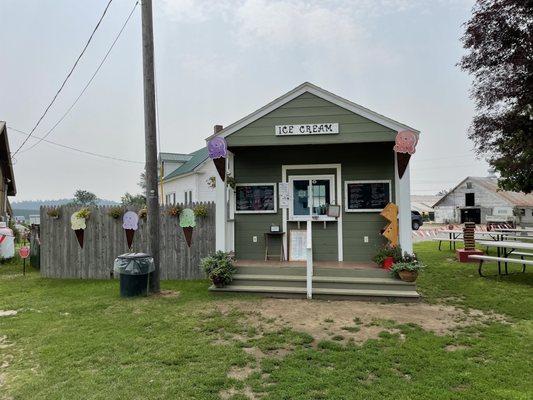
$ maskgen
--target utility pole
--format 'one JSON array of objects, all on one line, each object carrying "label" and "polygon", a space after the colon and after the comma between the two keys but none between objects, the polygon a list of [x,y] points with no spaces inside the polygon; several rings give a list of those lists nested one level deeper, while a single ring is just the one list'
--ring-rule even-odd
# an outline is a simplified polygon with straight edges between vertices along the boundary
[{"label": "utility pole", "polygon": [[159,208],[158,185],[157,160],[157,146],[156,123],[154,68],[153,22],[152,19],[152,0],[142,0],[142,42],[143,64],[144,108],[145,135],[146,181],[147,216],[149,244],[149,252],[154,259],[155,267],[155,271],[150,274],[150,292],[157,294],[160,290],[159,245]]}]

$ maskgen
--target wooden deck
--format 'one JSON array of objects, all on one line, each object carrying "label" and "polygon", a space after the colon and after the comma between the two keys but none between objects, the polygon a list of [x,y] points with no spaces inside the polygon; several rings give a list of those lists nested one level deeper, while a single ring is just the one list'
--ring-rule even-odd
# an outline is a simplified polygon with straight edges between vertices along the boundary
[{"label": "wooden deck", "polygon": [[[287,261],[271,260],[267,261],[261,260],[235,260],[235,267],[277,267],[281,268],[294,267],[306,267],[306,261]],[[313,268],[353,269],[379,269],[380,267],[376,264],[372,262],[350,262],[328,261],[313,261]]]}]

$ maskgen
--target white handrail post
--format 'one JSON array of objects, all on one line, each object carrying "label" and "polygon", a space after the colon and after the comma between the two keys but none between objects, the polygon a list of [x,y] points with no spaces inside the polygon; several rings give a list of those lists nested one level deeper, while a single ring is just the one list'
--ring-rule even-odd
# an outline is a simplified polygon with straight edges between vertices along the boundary
[{"label": "white handrail post", "polygon": [[312,288],[313,266],[312,241],[312,219],[313,201],[312,186],[311,183],[308,187],[308,200],[309,214],[309,218],[307,222],[306,229],[307,234],[306,237],[306,276],[307,298],[312,300]]}]

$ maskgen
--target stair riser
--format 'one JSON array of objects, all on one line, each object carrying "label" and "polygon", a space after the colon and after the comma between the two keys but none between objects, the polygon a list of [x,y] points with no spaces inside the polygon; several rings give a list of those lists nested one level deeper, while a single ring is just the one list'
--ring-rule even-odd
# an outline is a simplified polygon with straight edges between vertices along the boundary
[{"label": "stair riser", "polygon": [[[390,277],[389,271],[377,268],[373,269],[350,269],[320,268],[314,268],[314,275],[319,276],[344,277],[358,277],[379,278]],[[306,275],[306,267],[253,267],[239,266],[237,269],[238,273],[250,275],[254,274],[261,275],[281,275],[302,276]]]},{"label": "stair riser", "polygon": [[[400,282],[397,284],[369,283],[353,283],[331,282],[314,282],[312,287],[316,288],[352,289],[373,290],[386,290],[409,291],[417,290],[414,285],[405,285]],[[294,281],[272,280],[255,280],[248,279],[244,280],[238,279],[234,279],[231,285],[238,286],[259,286],[282,287],[291,287],[306,288],[306,281]]]},{"label": "stair riser", "polygon": [[[313,295],[313,300],[328,300],[332,301],[336,300],[349,301],[381,302],[402,303],[415,303],[420,302],[420,298],[412,297],[408,297],[404,298],[400,297],[367,296],[357,296],[335,295],[319,294],[321,295]],[[306,294],[280,293],[265,293],[255,292],[253,293],[241,293],[244,295],[248,295],[253,294],[260,297],[283,299],[306,299]],[[223,296],[226,292],[212,292],[219,296]]]}]

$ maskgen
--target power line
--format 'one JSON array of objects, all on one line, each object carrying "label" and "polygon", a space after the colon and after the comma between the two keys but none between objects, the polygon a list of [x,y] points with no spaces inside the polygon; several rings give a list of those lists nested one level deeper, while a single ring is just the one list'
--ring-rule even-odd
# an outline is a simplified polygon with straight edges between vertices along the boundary
[{"label": "power line", "polygon": [[29,139],[32,135],[43,119],[65,86],[68,80],[74,71],[80,60],[84,54],[103,19],[106,14],[109,7],[113,0],[109,0],[109,1],[102,14],[91,34],[89,38],[66,77],[62,83],[60,87],[52,99],[35,125],[30,132],[29,135],[12,155],[15,156]]},{"label": "power line", "polygon": [[105,62],[124,30],[126,26],[130,20],[139,2],[136,2],[133,8],[116,36],[113,41],[111,45],[99,64],[97,68],[80,93],[75,100],[67,110],[51,128],[41,137],[39,141],[22,151],[23,152],[29,151],[38,145],[52,133],[58,125],[62,122],[75,106],[91,84]]},{"label": "power line", "polygon": [[[71,150],[88,155],[118,161],[136,164],[141,164],[145,165],[143,161],[139,161],[131,160],[115,157],[93,152],[88,151],[55,142],[33,135],[32,138],[34,139],[38,139],[47,143],[60,147]],[[11,126],[8,126],[8,129],[26,135],[28,138],[30,135],[29,133],[15,128]]]}]

